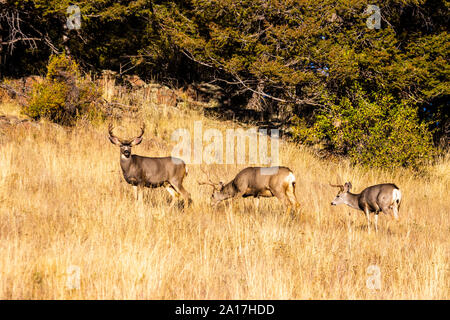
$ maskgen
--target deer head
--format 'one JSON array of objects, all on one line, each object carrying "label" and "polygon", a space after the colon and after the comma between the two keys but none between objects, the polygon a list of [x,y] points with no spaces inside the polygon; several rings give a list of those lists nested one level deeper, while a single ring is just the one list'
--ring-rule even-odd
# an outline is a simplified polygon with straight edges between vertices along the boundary
[{"label": "deer head", "polygon": [[339,188],[339,192],[337,194],[335,198],[331,203],[333,206],[341,204],[347,204],[348,202],[348,196],[349,192],[352,187],[352,184],[349,182],[347,182],[343,185],[336,185],[329,183],[331,187],[337,187]]},{"label": "deer head", "polygon": [[140,135],[128,140],[118,138],[118,137],[113,134],[113,132],[114,126],[110,122],[108,129],[110,142],[114,144],[120,146],[120,150],[121,154],[122,155],[126,158],[129,158],[131,155],[131,149],[132,147],[141,143],[143,138],[142,137],[145,131],[145,123],[143,123],[141,127],[141,131]]},{"label": "deer head", "polygon": [[225,186],[223,182],[219,181],[220,182],[216,182],[212,181],[208,173],[202,168],[201,167],[202,172],[207,176],[207,181],[197,181],[199,185],[208,185],[213,187],[213,192],[211,196],[211,201],[212,199],[213,204],[217,204],[217,203],[225,198],[225,196],[223,193],[224,186]]}]

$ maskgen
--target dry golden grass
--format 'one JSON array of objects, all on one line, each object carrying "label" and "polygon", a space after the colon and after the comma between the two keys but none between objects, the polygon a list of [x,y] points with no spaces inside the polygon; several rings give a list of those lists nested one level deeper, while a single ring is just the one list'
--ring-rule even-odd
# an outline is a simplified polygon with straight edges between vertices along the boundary
[{"label": "dry golden grass", "polygon": [[[281,144],[281,162],[293,170],[297,178],[297,196],[301,204],[301,214],[295,218],[283,216],[283,209],[276,199],[262,199],[259,212],[255,212],[252,199],[237,199],[232,212],[224,204],[213,210],[208,201],[211,191],[205,186],[198,187],[196,180],[203,177],[198,165],[189,165],[189,174],[184,184],[193,197],[194,205],[183,212],[175,209],[167,213],[168,198],[164,190],[146,190],[144,204],[135,204],[132,188],[124,182],[119,165],[119,149],[108,142],[105,124],[94,125],[83,123],[69,130],[42,121],[39,126],[27,124],[0,129],[0,299],[448,299],[450,286],[448,257],[450,228],[449,217],[450,157],[444,158],[423,176],[416,176],[407,170],[389,172],[352,167],[346,161],[336,163],[317,160],[308,150],[286,143]],[[394,182],[402,189],[403,197],[399,224],[383,214],[379,221],[379,232],[368,235],[364,215],[345,206],[330,207],[337,190],[328,186],[328,181],[335,182],[338,175],[352,182],[355,192],[375,183]],[[194,111],[147,107],[140,112],[147,125],[146,140],[134,150],[136,154],[158,156],[170,154],[170,135],[174,128],[192,128],[194,120],[202,120],[204,127],[222,128],[233,125],[207,119]],[[229,180],[244,166],[212,165],[207,167],[216,176]],[[367,288],[367,267],[377,265],[381,272],[381,288],[377,290]],[[80,267],[80,288],[69,289],[68,285],[70,266]],[[128,130],[117,131],[130,134],[137,131],[139,123],[121,124]],[[0,110],[7,113],[14,109],[9,105]]]}]

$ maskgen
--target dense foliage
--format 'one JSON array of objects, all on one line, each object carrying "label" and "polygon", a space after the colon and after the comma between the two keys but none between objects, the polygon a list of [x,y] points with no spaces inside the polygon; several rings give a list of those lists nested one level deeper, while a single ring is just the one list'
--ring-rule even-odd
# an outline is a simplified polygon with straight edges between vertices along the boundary
[{"label": "dense foliage", "polygon": [[52,56],[49,61],[47,75],[42,83],[34,83],[33,90],[29,103],[23,106],[23,112],[32,118],[37,119],[44,117],[61,124],[69,125],[81,117],[93,118],[101,115],[101,112],[95,108],[95,103],[100,98],[100,93],[94,84],[81,78],[78,66],[75,61],[69,58],[64,54],[57,56]]},{"label": "dense foliage", "polygon": [[[419,151],[407,154],[397,163],[407,165],[428,157],[430,132],[434,134],[434,146],[447,146],[450,124],[448,117],[449,65],[448,1],[430,0],[349,1],[329,0],[251,0],[116,1],[108,0],[75,2],[81,9],[81,30],[68,30],[65,26],[68,6],[73,2],[66,0],[35,0],[7,1],[0,12],[0,21],[4,27],[0,32],[3,39],[2,73],[10,76],[42,72],[49,55],[66,51],[86,70],[112,69],[122,74],[131,73],[180,85],[196,81],[212,82],[223,87],[229,97],[229,104],[244,106],[250,101],[257,101],[261,111],[274,113],[286,120],[295,116],[293,135],[302,142],[321,141],[330,151],[353,155],[362,150],[354,145],[369,141],[359,135],[354,117],[365,114],[367,105],[374,109],[371,117],[358,119],[373,136],[370,143],[392,140],[402,137],[421,140]],[[6,22],[13,13],[21,18],[22,37],[39,39],[12,42],[11,28]],[[366,144],[363,162],[379,161],[384,166],[387,160],[378,160],[380,151],[388,159],[391,154],[384,145],[378,149]],[[379,29],[369,28],[368,19],[374,13],[365,11],[369,5],[379,5],[382,23]],[[350,127],[335,128],[336,136],[327,127],[325,118],[332,122],[331,117],[348,122]],[[355,130],[348,139],[336,139],[345,130]],[[378,119],[389,122],[389,129],[379,129]],[[354,100],[355,86],[362,97]],[[409,126],[416,128],[404,135]]]},{"label": "dense foliage", "polygon": [[354,87],[351,94],[337,102],[329,101],[326,108],[319,111],[312,126],[308,127],[303,119],[299,117],[294,117],[294,135],[304,142],[311,144],[317,144],[325,140],[335,153],[343,155],[348,154],[355,163],[381,167],[407,166],[416,168],[428,161],[433,153],[432,137],[425,123],[420,121],[418,117],[417,108],[397,101],[390,94],[366,93],[359,87]]}]

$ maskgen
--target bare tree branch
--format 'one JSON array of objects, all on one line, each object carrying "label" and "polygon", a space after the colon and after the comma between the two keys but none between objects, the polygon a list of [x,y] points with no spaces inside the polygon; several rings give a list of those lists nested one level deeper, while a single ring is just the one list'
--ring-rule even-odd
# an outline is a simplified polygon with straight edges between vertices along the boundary
[{"label": "bare tree branch", "polygon": [[22,31],[21,24],[21,19],[17,10],[7,10],[3,9],[0,13],[0,21],[6,21],[9,30],[7,38],[0,43],[3,45],[7,45],[9,53],[11,56],[15,48],[15,44],[18,42],[26,42],[33,50],[37,48],[36,41],[41,40],[34,37],[27,35]]}]

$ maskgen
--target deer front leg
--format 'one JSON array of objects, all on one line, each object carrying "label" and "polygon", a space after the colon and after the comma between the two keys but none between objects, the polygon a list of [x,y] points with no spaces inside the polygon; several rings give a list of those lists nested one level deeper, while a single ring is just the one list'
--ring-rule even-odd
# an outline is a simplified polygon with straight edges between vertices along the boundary
[{"label": "deer front leg", "polygon": [[228,209],[230,213],[233,213],[233,198],[229,198],[231,199],[227,200],[228,204]]},{"label": "deer front leg", "polygon": [[258,197],[256,197],[254,202],[256,211],[257,213],[259,212],[259,208],[260,200]]},{"label": "deer front leg", "polygon": [[139,186],[133,186],[134,194],[136,201],[139,204],[143,204],[143,187]]},{"label": "deer front leg", "polygon": [[229,211],[230,209],[232,213],[233,211],[233,203],[234,199],[238,199],[242,198],[245,193],[245,190],[241,191],[240,191],[235,194],[224,199],[221,201],[224,201],[229,204]]},{"label": "deer front leg", "polygon": [[379,217],[378,213],[375,213],[375,218],[374,216],[375,222],[375,228],[377,234],[378,232],[378,215]]},{"label": "deer front leg", "polygon": [[370,234],[370,212],[366,207],[364,210],[367,220],[368,230],[368,234]]},{"label": "deer front leg", "polygon": [[134,197],[136,201],[137,199],[138,201],[138,193],[137,186],[133,186]]},{"label": "deer front leg", "polygon": [[142,191],[140,187],[138,186],[133,186],[134,192],[134,194],[136,201],[142,200]]}]

